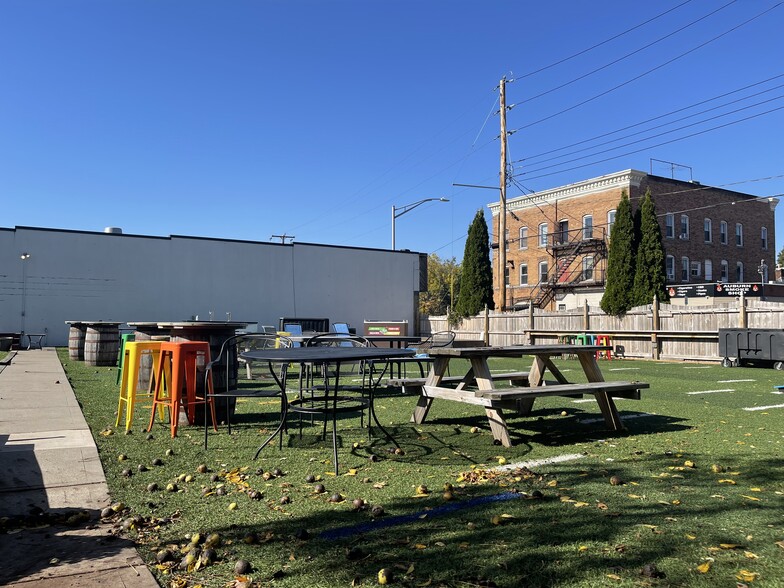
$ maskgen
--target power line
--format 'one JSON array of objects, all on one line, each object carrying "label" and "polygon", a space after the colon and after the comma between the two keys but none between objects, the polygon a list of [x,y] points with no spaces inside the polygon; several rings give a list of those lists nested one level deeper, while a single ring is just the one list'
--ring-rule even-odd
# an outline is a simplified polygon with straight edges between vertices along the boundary
[{"label": "power line", "polygon": [[[554,149],[513,161],[510,163],[527,162],[548,155],[600,139],[658,120],[737,93],[763,84],[779,78],[784,77],[783,73],[758,82],[703,100],[645,120],[586,139],[582,140]],[[694,116],[732,104],[783,87],[784,85],[779,85],[721,105],[695,113],[689,116]],[[661,126],[684,120],[689,117],[685,117],[665,123]],[[580,151],[575,151],[558,157],[570,155]],[[661,127],[657,126],[647,130],[652,130]],[[550,161],[553,158],[539,162]],[[608,143],[601,143],[596,146]]]},{"label": "power line", "polygon": [[687,0],[680,4],[624,31],[594,45],[571,55],[527,73],[517,76],[517,79],[526,78],[542,72],[562,64],[573,59],[589,52],[646,25],[676,10],[692,1],[693,0]]},{"label": "power line", "polygon": [[571,80],[549,89],[519,102],[517,104],[527,103],[561,89],[577,82],[603,70],[616,64],[661,42],[710,17],[722,10],[737,2],[737,0],[730,0],[730,2],[695,20],[637,49]]},{"label": "power line", "polygon": [[[585,159],[594,156],[620,149],[640,142],[649,140],[692,127],[714,120],[734,114],[777,100],[784,98],[784,94],[747,106],[724,113],[665,131],[635,141],[622,144],[569,160],[564,161],[560,163],[539,167],[532,170],[528,173],[534,173],[557,167]],[[610,142],[610,143],[655,129],[661,127],[655,127],[654,129],[650,129],[629,135]],[[563,155],[552,159],[559,159],[568,155]],[[585,149],[593,149],[594,147]]]},{"label": "power line", "polygon": [[510,132],[515,132],[526,129],[561,115],[593,101],[623,87],[673,63],[678,60],[733,32],[738,29],[763,16],[769,12],[781,6],[784,2],[780,2],[772,7],[710,39],[638,75],[578,103],[547,116],[517,128]]},{"label": "power line", "polygon": [[784,109],[784,105],[770,110],[743,118],[736,121],[733,121],[707,129],[667,141],[623,153],[615,156],[568,168],[557,171],[530,177],[527,179],[536,179],[574,170],[609,161],[658,147],[676,142],[723,128],[737,124]]}]

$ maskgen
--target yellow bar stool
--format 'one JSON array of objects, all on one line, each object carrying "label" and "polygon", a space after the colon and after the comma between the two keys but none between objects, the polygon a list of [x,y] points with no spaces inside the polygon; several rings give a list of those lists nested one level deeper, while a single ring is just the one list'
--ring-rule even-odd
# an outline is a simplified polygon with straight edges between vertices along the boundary
[{"label": "yellow bar stool", "polygon": [[[161,342],[145,341],[126,341],[124,344],[120,390],[116,422],[115,426],[119,426],[124,414],[126,431],[131,429],[135,404],[138,396],[152,399],[152,380],[157,373],[160,360],[160,354]],[[163,419],[163,411],[161,407],[161,416]]]}]

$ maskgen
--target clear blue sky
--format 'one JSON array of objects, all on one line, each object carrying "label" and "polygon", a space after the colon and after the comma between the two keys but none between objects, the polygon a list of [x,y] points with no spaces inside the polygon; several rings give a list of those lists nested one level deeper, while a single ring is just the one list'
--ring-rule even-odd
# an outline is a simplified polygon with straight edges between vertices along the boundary
[{"label": "clear blue sky", "polygon": [[[162,235],[176,234],[268,241],[272,235],[293,234],[297,241],[388,248],[391,240],[391,208],[438,196],[451,199],[449,203],[428,203],[397,219],[397,247],[462,258],[466,230],[475,212],[497,198],[497,191],[454,187],[455,183],[498,185],[499,153],[496,85],[503,75],[516,81],[507,85],[508,119],[510,156],[517,176],[509,198],[628,168],[651,171],[651,159],[677,163],[676,177],[714,185],[736,184],[730,188],[762,196],[784,194],[784,76],[739,92],[735,90],[784,74],[784,6],[776,0],[673,0],[643,3],[604,1],[521,2],[441,0],[232,0],[2,0],[0,12],[0,227],[33,226],[99,231],[113,225],[133,234]],[[587,143],[547,156],[542,154],[730,93],[725,97],[602,139],[606,141],[646,129],[659,128],[550,162],[544,159],[595,144]],[[784,239],[784,202],[777,212],[777,252]],[[654,163],[653,173],[671,175],[668,166]],[[691,126],[650,139],[644,138],[687,125]]]}]

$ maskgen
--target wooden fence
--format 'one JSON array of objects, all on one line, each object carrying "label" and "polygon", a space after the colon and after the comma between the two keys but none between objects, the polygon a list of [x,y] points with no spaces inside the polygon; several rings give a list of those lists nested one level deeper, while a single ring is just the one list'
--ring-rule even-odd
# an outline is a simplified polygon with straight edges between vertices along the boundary
[{"label": "wooden fence", "polygon": [[[614,347],[620,346],[626,356],[639,358],[719,361],[718,328],[751,328],[784,329],[784,303],[741,298],[717,306],[686,306],[655,303],[647,306],[634,308],[621,318],[607,315],[599,308],[586,305],[582,308],[553,312],[531,308],[526,311],[508,313],[487,312],[483,315],[466,319],[451,329],[457,332],[457,341],[480,341],[493,346],[555,343],[562,337],[579,334],[608,335]],[[446,316],[423,316],[420,323],[421,333],[431,333],[450,329]]]}]

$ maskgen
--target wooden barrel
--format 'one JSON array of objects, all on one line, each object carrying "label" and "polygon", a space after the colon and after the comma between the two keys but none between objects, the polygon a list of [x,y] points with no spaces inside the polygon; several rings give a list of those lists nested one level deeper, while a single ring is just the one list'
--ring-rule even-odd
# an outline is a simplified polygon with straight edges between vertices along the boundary
[{"label": "wooden barrel", "polygon": [[85,337],[84,352],[84,360],[87,365],[96,366],[116,366],[119,349],[119,329],[117,324],[106,325],[100,324],[87,325]]},{"label": "wooden barrel", "polygon": [[84,360],[84,353],[86,330],[86,325],[79,323],[75,323],[70,326],[69,333],[69,358],[73,360]]}]

